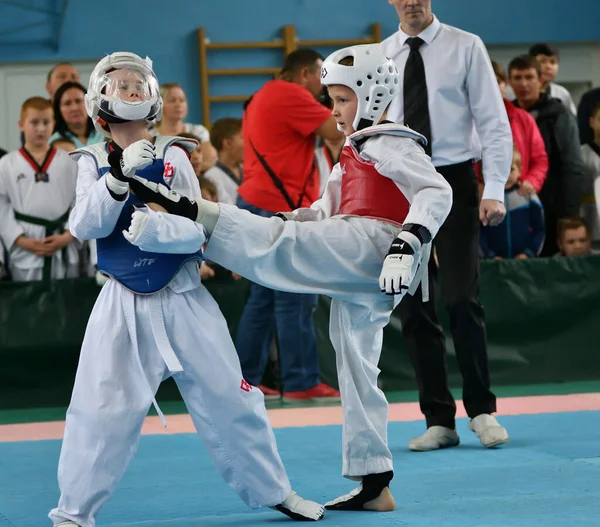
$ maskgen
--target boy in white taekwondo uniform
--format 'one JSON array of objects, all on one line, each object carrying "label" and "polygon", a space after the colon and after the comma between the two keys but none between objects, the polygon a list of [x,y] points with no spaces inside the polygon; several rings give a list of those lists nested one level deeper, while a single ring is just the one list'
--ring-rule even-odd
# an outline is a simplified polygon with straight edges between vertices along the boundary
[{"label": "boy in white taekwondo uniform", "polygon": [[[0,235],[9,252],[8,265],[13,281],[24,281],[72,278],[77,276],[79,263],[78,249],[80,245],[66,228],[69,212],[74,203],[77,173],[76,163],[64,152],[50,147],[48,143],[54,125],[53,110],[48,100],[38,97],[34,97],[25,101],[22,106],[19,126],[24,135],[25,143],[23,147],[4,156],[0,161]],[[4,249],[0,243],[0,253]]]},{"label": "boy in white taekwondo uniform", "polygon": [[[378,45],[365,45],[342,49],[332,54],[323,64],[322,78],[334,103],[333,114],[348,139],[338,164],[334,167],[323,197],[310,207],[267,219],[256,216],[228,205],[209,203],[203,200],[193,202],[146,181],[146,191],[138,191],[154,210],[134,213],[130,228],[124,236],[145,251],[157,247],[175,253],[198,249],[209,234],[205,256],[266,287],[299,293],[324,294],[331,297],[330,334],[337,358],[337,367],[344,414],[343,439],[343,476],[362,482],[354,491],[327,504],[326,509],[392,511],[396,505],[388,487],[393,475],[392,456],[387,444],[387,401],[377,382],[383,332],[392,311],[404,294],[415,290],[427,265],[431,241],[450,211],[452,199],[450,186],[435,170],[419,142],[424,143],[423,137],[406,127],[381,121],[388,105],[398,92],[399,73],[393,62],[383,55]],[[178,239],[168,237],[168,231],[180,227],[183,235],[183,224],[196,227]],[[153,211],[166,209],[173,215]],[[201,223],[192,224],[187,217]]]},{"label": "boy in white taekwondo uniform", "polygon": [[[151,143],[147,128],[160,117],[162,105],[158,83],[149,60],[130,53],[115,53],[101,60],[91,75],[85,106],[100,132],[112,135],[112,142],[81,148],[74,155],[78,164],[77,201],[70,219],[70,229],[78,239],[97,239],[99,270],[111,277],[100,293],[86,330],[66,425],[58,471],[61,494],[58,506],[48,514],[56,526],[94,527],[96,514],[115,489],[137,449],[142,425],[161,381],[173,374],[199,434],[220,474],[251,508],[270,506],[297,520],[320,520],[324,507],[294,494],[279,455],[260,391],[245,383],[226,322],[213,298],[200,282],[198,264],[202,254],[197,250],[184,254],[145,253],[125,240],[120,232],[129,227],[132,207],[141,203],[130,191],[129,180],[136,173],[148,180],[168,184],[183,195],[194,196],[201,192],[187,153],[196,146],[196,142],[174,137],[158,137]],[[176,227],[170,235],[180,236]]]}]

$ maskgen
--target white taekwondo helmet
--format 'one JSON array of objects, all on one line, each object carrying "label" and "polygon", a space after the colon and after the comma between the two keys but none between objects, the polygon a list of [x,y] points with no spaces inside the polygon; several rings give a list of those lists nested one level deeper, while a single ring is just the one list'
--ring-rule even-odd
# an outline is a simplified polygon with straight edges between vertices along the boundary
[{"label": "white taekwondo helmet", "polygon": [[[329,55],[323,63],[321,73],[321,83],[326,86],[335,85],[343,85],[353,90],[358,98],[357,112],[352,126],[357,131],[369,126],[377,124],[390,103],[399,93],[399,84],[400,74],[393,60],[385,56],[379,43],[353,46],[341,49]],[[353,66],[346,66],[339,63],[344,59],[348,57],[353,57]]]},{"label": "white taekwondo helmet", "polygon": [[97,130],[105,136],[110,136],[106,123],[121,123],[137,120],[145,120],[148,126],[161,118],[163,101],[159,91],[159,86],[157,78],[152,69],[152,61],[147,57],[143,59],[134,53],[124,52],[115,52],[103,58],[95,67],[90,77],[89,86],[85,99],[87,113],[92,119]]}]

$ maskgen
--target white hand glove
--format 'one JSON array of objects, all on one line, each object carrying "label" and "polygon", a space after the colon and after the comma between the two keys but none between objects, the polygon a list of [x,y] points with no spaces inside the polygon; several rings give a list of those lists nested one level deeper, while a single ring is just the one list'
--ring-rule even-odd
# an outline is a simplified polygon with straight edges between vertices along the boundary
[{"label": "white hand glove", "polygon": [[131,243],[135,245],[138,240],[144,231],[149,220],[149,215],[145,212],[137,210],[132,213],[132,218],[131,223],[128,230],[123,230],[122,232],[125,238]]},{"label": "white hand glove", "polygon": [[384,261],[382,270],[379,279],[379,283],[381,291],[389,295],[402,294],[406,293],[415,277],[423,256],[422,245],[417,236],[407,231],[401,231],[398,236],[393,242],[388,253]]},{"label": "white hand glove", "polygon": [[194,222],[185,217],[157,212],[145,207],[145,210],[135,210],[132,214],[132,219],[128,230],[122,231],[123,236],[131,243],[143,251],[167,254],[193,254],[201,250],[202,246],[206,241],[206,236],[203,225]]},{"label": "white hand glove", "polygon": [[101,271],[96,270],[95,275],[95,280],[98,286],[102,287],[107,282],[109,278],[105,275],[100,272]]},{"label": "white hand glove", "polygon": [[152,164],[156,158],[156,154],[155,147],[151,141],[147,140],[139,140],[124,149],[121,159],[121,169],[124,176],[131,179],[135,174],[137,170],[141,170]]}]

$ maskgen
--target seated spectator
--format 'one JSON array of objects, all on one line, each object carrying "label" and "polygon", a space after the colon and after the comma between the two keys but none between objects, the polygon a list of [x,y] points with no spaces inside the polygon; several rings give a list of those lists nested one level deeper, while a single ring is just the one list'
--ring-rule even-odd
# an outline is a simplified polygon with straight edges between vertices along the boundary
[{"label": "seated spectator", "polygon": [[600,103],[600,87],[587,91],[582,97],[577,110],[577,118],[581,144],[588,144],[594,142],[594,133],[589,124],[589,120],[594,110]]},{"label": "seated spectator", "polygon": [[506,184],[504,201],[506,208],[506,216],[502,223],[497,226],[481,226],[480,231],[480,248],[484,258],[505,259],[509,258],[524,259],[538,256],[543,246],[545,233],[544,226],[543,209],[538,197],[534,192],[523,195],[518,192],[521,169],[521,156],[516,147],[513,152],[513,158],[510,175]]},{"label": "seated spectator", "polygon": [[507,78],[505,69],[496,61],[492,61],[492,64],[509,119],[514,144],[521,156],[521,175],[519,181],[519,193],[523,195],[527,194],[536,193],[540,191],[546,179],[548,170],[548,158],[543,139],[535,120],[527,111],[517,107],[506,98]]},{"label": "seated spectator", "polygon": [[165,83],[160,86],[160,92],[163,99],[163,109],[162,120],[151,130],[151,134],[173,136],[181,136],[185,133],[190,133],[200,138],[200,141],[203,157],[202,174],[214,165],[217,159],[217,154],[210,142],[210,136],[208,131],[203,125],[187,123],[184,120],[188,113],[188,107],[186,95],[182,87],[176,83]]},{"label": "seated spectator", "polygon": [[74,142],[62,136],[50,141],[50,147],[58,150],[62,150],[66,152],[71,152],[77,148]]},{"label": "seated spectator", "polygon": [[553,82],[558,74],[559,68],[559,53],[554,47],[546,43],[539,43],[532,46],[529,51],[529,55],[535,58],[539,62],[541,67],[542,91],[547,93],[549,97],[558,99],[574,115],[576,115],[576,108],[569,92],[566,88]]},{"label": "seated spectator", "polygon": [[583,164],[575,118],[565,106],[556,99],[550,98],[547,93],[542,92],[541,68],[539,63],[534,57],[523,55],[512,60],[509,65],[509,81],[517,98],[513,103],[517,106],[526,110],[535,118],[544,142],[549,162],[548,175],[539,194],[544,210],[546,237],[541,256],[553,256],[558,249],[556,245],[557,222],[561,218],[579,215],[583,178]]},{"label": "seated spectator", "polygon": [[61,62],[53,67],[48,74],[47,79],[46,88],[51,102],[52,102],[59,87],[66,82],[80,83],[80,76],[76,68],[71,63],[65,62]]},{"label": "seated spectator", "polygon": [[560,252],[555,256],[583,256],[593,254],[591,246],[591,233],[585,221],[578,217],[573,217],[569,218],[562,218],[558,224],[558,245]]},{"label": "seated spectator", "polygon": [[215,202],[219,202],[219,197],[218,190],[215,184],[211,180],[204,176],[200,176],[198,179],[200,185],[202,198],[209,201]]},{"label": "seated spectator", "polygon": [[593,111],[589,121],[589,125],[593,132],[593,141],[582,145],[581,150],[585,172],[581,210],[580,214],[591,230],[593,248],[600,248],[600,101]]},{"label": "seated spectator", "polygon": [[203,156],[203,150],[201,146],[202,141],[197,135],[190,133],[185,132],[178,135],[182,137],[195,140],[198,144],[198,147],[194,149],[190,155],[190,161],[197,177],[200,178],[203,174],[204,169]]},{"label": "seated spectator", "polygon": [[205,176],[215,184],[219,198],[219,202],[235,205],[238,197],[237,191],[242,181],[243,174],[242,165],[244,158],[244,143],[242,135],[242,120],[235,118],[223,118],[214,123],[210,133],[210,140],[218,154],[218,159],[215,165],[205,172]]},{"label": "seated spectator", "polygon": [[99,143],[105,140],[104,136],[95,129],[92,119],[88,117],[85,105],[84,97],[87,91],[81,84],[69,81],[61,85],[56,92],[53,103],[55,122],[55,128],[50,140],[51,143],[59,139],[70,141],[78,148],[88,145]]},{"label": "seated spectator", "polygon": [[4,156],[0,161],[0,236],[9,253],[9,269],[14,281],[46,280],[78,276],[78,244],[67,228],[69,211],[75,200],[77,165],[65,152],[51,148],[48,143],[54,124],[52,107],[48,100],[40,97],[33,97],[25,101],[22,107],[19,126],[24,135],[25,143],[23,147]]}]

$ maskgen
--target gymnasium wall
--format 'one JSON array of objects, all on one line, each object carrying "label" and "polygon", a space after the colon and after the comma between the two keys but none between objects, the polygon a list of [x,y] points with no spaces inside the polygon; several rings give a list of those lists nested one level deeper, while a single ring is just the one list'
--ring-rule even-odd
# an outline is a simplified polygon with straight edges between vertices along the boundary
[{"label": "gymnasium wall", "polygon": [[[196,28],[204,26],[211,41],[254,41],[269,40],[279,37],[279,29],[286,24],[295,24],[300,39],[351,38],[363,36],[372,22],[381,22],[384,36],[396,31],[398,23],[395,12],[386,0],[232,0],[223,2],[212,0],[181,0],[134,2],[107,0],[100,2],[69,1],[62,16],[53,16],[43,12],[57,10],[62,2],[51,0],[41,0],[33,4],[40,9],[28,9],[5,3],[0,4],[0,62],[47,62],[95,60],[107,53],[117,50],[129,50],[152,58],[161,81],[178,81],[184,86],[190,97],[190,119],[197,122],[201,120]],[[479,34],[487,45],[506,45],[523,43],[523,50],[533,41],[578,42],[600,39],[600,0],[577,0],[571,8],[562,0],[433,0],[433,10],[442,21]],[[281,50],[266,52],[212,52],[208,67],[271,66],[280,66]],[[242,79],[217,79],[211,88],[222,94],[250,93],[262,85],[264,77]],[[214,118],[239,112],[239,104],[222,105],[214,113]]]}]

